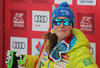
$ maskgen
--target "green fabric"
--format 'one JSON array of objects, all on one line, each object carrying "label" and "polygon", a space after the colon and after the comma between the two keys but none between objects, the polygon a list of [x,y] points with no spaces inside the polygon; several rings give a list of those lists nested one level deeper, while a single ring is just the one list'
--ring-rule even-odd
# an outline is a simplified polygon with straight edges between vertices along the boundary
[{"label": "green fabric", "polygon": [[[77,29],[73,29],[72,33],[74,34],[77,39],[75,45],[70,49],[68,53],[65,53],[67,54],[65,55],[70,57],[67,59],[62,58],[62,61],[57,62],[53,62],[48,59],[48,54],[47,56],[43,55],[42,56],[41,60],[42,62],[40,68],[98,68],[93,58],[90,49],[89,51],[90,44],[86,37],[81,31]],[[34,64],[36,60],[36,56],[32,55],[34,56],[30,56],[26,55],[27,62],[25,68],[34,68]]]},{"label": "green fabric", "polygon": [[26,61],[26,57],[25,57],[22,59],[18,60],[18,64],[21,65],[23,65]]},{"label": "green fabric", "polygon": [[[39,56],[31,55],[25,55],[26,59],[26,62],[22,65],[18,64],[22,67],[29,68],[34,68],[35,63],[38,57]],[[24,65],[26,66],[23,66]]]},{"label": "green fabric", "polygon": [[8,60],[7,68],[8,66],[8,68],[12,68],[14,55],[14,51],[10,51],[11,59],[12,60]]}]

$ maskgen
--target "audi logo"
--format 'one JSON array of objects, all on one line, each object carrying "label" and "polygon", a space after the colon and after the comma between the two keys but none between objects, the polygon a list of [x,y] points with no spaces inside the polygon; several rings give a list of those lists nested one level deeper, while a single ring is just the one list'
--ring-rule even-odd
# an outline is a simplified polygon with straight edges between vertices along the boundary
[{"label": "audi logo", "polygon": [[88,48],[90,49],[92,54],[94,53],[94,49],[92,47]]},{"label": "audi logo", "polygon": [[15,41],[12,43],[12,47],[15,49],[25,49],[26,45],[25,42],[21,42]]},{"label": "audi logo", "polygon": [[36,22],[41,23],[45,23],[49,20],[48,19],[46,15],[35,15],[34,20]]}]

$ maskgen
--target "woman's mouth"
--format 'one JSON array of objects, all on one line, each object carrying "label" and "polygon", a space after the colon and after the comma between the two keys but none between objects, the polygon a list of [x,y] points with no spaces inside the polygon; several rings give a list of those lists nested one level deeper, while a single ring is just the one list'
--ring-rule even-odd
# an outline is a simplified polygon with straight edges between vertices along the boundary
[{"label": "woman's mouth", "polygon": [[67,30],[58,30],[61,32],[65,32]]}]

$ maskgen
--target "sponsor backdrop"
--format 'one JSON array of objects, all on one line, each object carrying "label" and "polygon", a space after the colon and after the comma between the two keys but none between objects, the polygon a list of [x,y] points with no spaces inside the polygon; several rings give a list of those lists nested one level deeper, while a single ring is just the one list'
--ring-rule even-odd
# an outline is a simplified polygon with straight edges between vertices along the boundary
[{"label": "sponsor backdrop", "polygon": [[[99,21],[99,17],[100,15],[98,14],[100,10],[99,7],[100,6],[99,3],[100,1],[98,0],[5,0],[5,51],[4,62],[6,59],[6,51],[10,49],[11,50],[17,51],[23,54],[34,55],[38,55],[40,51],[40,48],[43,43],[44,39],[43,39],[42,35],[48,31],[51,25],[50,26],[50,22],[51,14],[56,7],[62,2],[67,1],[70,7],[73,11],[75,15],[75,28],[77,28],[84,32],[84,33],[90,42],[91,46],[91,48],[90,49],[92,54],[95,61],[98,65],[100,68],[100,57],[99,59],[100,53],[100,44],[99,39],[100,41],[100,36],[99,25],[100,25]],[[8,68],[7,67],[4,63],[4,68]],[[56,68],[57,66],[58,65],[62,66],[59,64],[56,64]],[[20,66],[19,68],[21,68]]]},{"label": "sponsor backdrop", "polygon": [[11,12],[11,20],[10,18],[11,22],[11,25],[12,29],[24,29],[24,31],[27,27],[27,11],[25,10],[13,10],[13,9],[9,12]]},{"label": "sponsor backdrop", "polygon": [[48,31],[49,25],[49,11],[34,11],[33,9],[32,14],[32,30],[35,31]]},{"label": "sponsor backdrop", "polygon": [[91,45],[90,50],[95,61],[96,61],[96,43],[90,43]]},{"label": "sponsor backdrop", "polygon": [[44,41],[44,39],[38,39],[32,38],[32,55],[38,55],[40,51],[40,47],[41,47]]},{"label": "sponsor backdrop", "polygon": [[92,13],[77,13],[77,17],[78,21],[77,20],[78,25],[77,25],[80,30],[82,31],[86,34],[96,34],[96,16],[95,18],[96,14]]},{"label": "sponsor backdrop", "polygon": [[11,37],[10,40],[10,49],[21,53],[23,54],[27,54],[27,45],[28,41],[27,43],[27,38],[15,37]]},{"label": "sponsor backdrop", "polygon": [[[27,43],[27,38],[19,37],[10,37],[10,49],[19,53],[23,54],[27,54],[27,45],[28,41]],[[18,66],[20,67],[18,68],[24,68],[22,67]]]}]

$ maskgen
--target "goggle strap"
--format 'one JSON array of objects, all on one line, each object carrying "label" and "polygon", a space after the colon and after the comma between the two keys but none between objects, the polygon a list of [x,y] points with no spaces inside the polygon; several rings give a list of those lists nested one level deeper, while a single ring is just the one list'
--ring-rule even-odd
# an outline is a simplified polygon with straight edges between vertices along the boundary
[{"label": "goggle strap", "polygon": [[52,61],[55,61],[53,59],[49,57],[48,59]]}]

